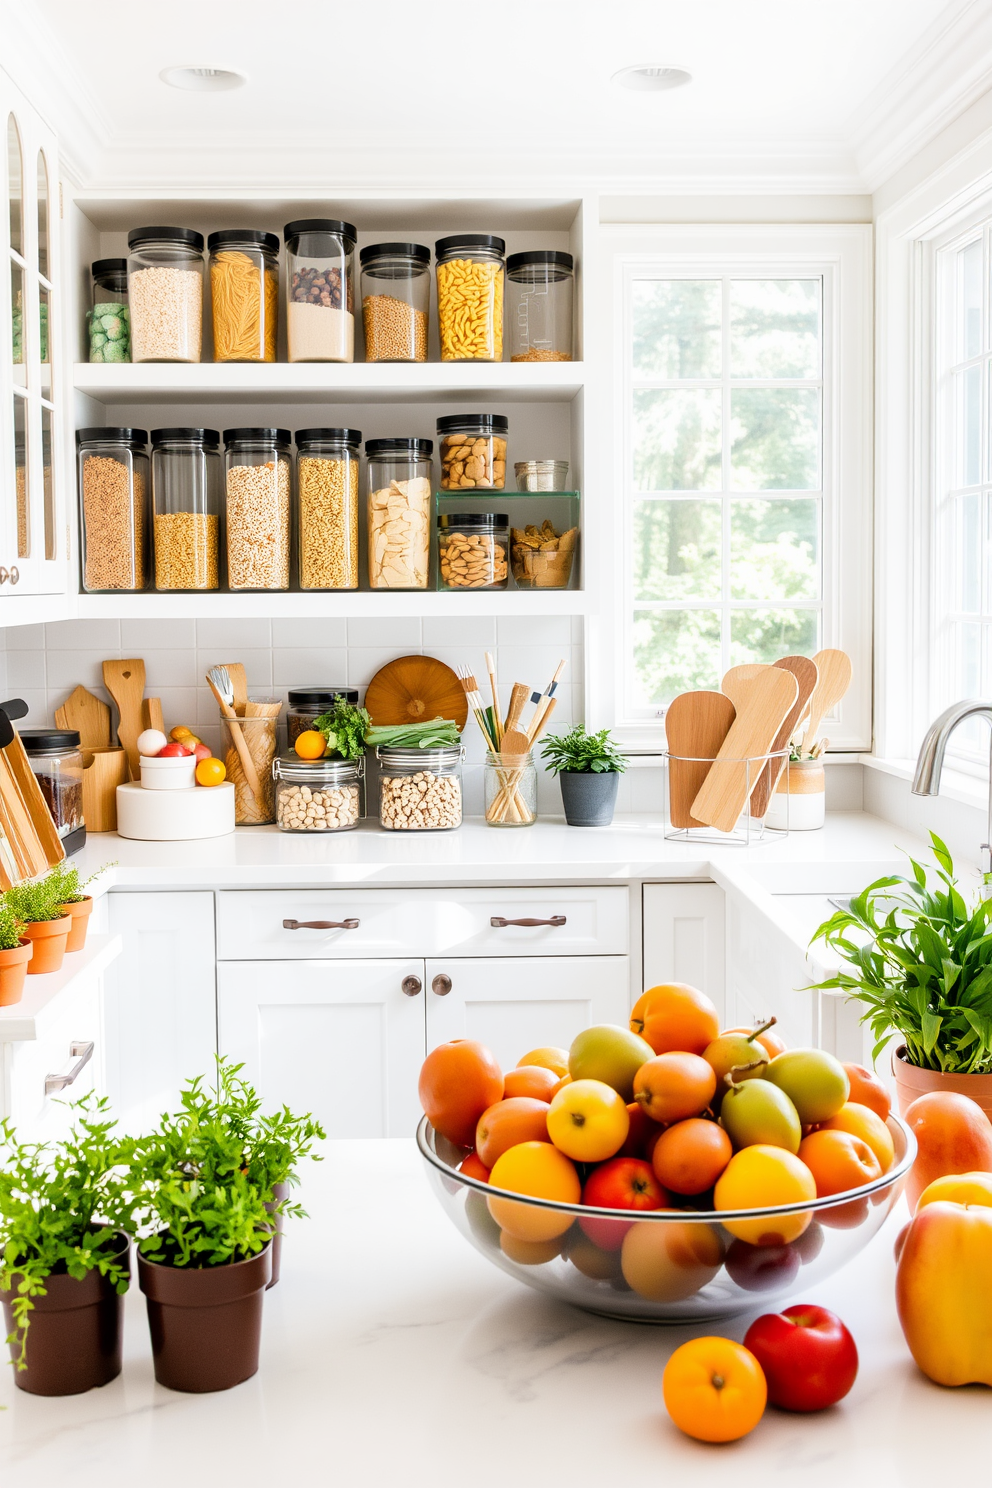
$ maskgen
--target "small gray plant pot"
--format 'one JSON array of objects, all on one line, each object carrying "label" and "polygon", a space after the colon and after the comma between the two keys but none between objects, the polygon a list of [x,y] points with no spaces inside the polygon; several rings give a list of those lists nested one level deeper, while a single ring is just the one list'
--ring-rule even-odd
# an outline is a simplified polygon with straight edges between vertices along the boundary
[{"label": "small gray plant pot", "polygon": [[573,772],[561,771],[558,777],[560,784],[566,822],[571,826],[609,826],[613,819],[620,776],[619,772]]}]

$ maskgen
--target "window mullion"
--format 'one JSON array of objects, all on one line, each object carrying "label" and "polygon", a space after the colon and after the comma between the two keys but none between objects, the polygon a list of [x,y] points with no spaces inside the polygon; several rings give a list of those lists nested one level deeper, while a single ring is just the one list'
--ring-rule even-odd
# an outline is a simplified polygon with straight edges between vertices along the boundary
[{"label": "window mullion", "polygon": [[730,666],[731,644],[730,610],[729,606],[731,586],[731,511],[728,493],[731,479],[731,368],[730,309],[731,281],[729,276],[724,276],[722,284],[721,371],[722,375],[721,422],[722,435],[721,466],[721,551],[721,677]]}]

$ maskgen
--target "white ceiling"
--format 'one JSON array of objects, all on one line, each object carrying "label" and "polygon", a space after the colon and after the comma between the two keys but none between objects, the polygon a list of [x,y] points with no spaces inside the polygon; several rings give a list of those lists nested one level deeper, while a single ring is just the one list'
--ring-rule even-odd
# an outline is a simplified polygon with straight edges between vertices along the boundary
[{"label": "white ceiling", "polygon": [[[2,0],[0,12],[15,75],[30,71],[83,185],[174,186],[331,181],[338,185],[491,187],[494,183],[663,187],[682,190],[869,190],[989,86],[992,76],[992,0],[500,0],[366,0],[362,7],[313,1],[280,6],[263,0],[37,0],[19,5]],[[218,94],[176,92],[158,80],[161,69],[176,64],[226,65],[249,75],[246,88]],[[666,94],[631,93],[611,84],[611,73],[633,63],[683,64],[695,75],[691,86]]]}]

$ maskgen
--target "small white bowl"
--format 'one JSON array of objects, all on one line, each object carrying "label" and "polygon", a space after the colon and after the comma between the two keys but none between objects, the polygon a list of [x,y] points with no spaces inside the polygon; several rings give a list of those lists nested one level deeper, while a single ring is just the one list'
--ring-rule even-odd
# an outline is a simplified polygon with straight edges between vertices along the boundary
[{"label": "small white bowl", "polygon": [[139,757],[142,788],[157,790],[176,790],[193,788],[195,784],[195,769],[197,761],[194,755],[181,756],[153,757]]}]

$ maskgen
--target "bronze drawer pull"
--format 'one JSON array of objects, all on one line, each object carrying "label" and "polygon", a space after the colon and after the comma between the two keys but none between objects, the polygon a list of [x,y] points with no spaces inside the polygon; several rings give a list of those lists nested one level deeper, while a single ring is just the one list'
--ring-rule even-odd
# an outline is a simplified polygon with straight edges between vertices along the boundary
[{"label": "bronze drawer pull", "polygon": [[439,996],[445,996],[449,994],[452,988],[452,983],[450,977],[445,974],[436,974],[432,981],[432,991]]},{"label": "bronze drawer pull", "polygon": [[318,930],[339,929],[351,930],[359,927],[361,921],[356,918],[350,918],[340,922],[323,921],[300,922],[295,919],[284,919],[282,923],[284,929],[294,931],[300,929],[314,929]]},{"label": "bronze drawer pull", "polygon": [[414,975],[408,975],[402,979],[401,985],[401,989],[404,994],[409,997],[417,996],[422,990],[422,980],[418,977]]},{"label": "bronze drawer pull", "polygon": [[73,1084],[85,1066],[93,1056],[95,1045],[93,1041],[71,1041],[69,1049],[70,1056],[77,1061],[67,1074],[48,1074],[45,1078],[45,1095],[48,1096]]},{"label": "bronze drawer pull", "polygon": [[495,916],[491,917],[490,923],[493,928],[502,928],[510,926],[531,927],[547,926],[554,927],[564,926],[566,922],[566,915],[555,915],[548,919],[527,918],[511,919]]}]

